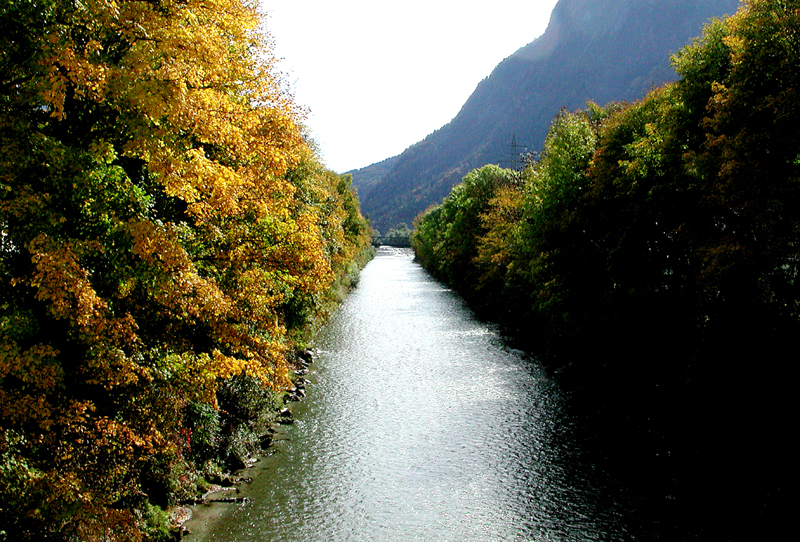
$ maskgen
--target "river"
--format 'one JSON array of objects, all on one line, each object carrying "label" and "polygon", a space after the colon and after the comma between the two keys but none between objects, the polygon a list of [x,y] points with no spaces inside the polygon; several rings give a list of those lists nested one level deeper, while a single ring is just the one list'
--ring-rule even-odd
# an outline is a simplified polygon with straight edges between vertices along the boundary
[{"label": "river", "polygon": [[319,354],[309,375],[308,398],[292,406],[297,422],[282,428],[271,454],[258,463],[253,482],[243,489],[250,501],[242,505],[219,505],[211,515],[220,519],[206,526],[196,524],[190,541],[354,541],[375,540],[498,541],[507,540],[574,541],[631,539],[628,506],[612,477],[588,460],[580,430],[565,408],[565,395],[534,359],[507,346],[492,326],[477,320],[458,296],[431,278],[416,262],[409,250],[382,248],[362,272],[359,284],[314,341]]}]

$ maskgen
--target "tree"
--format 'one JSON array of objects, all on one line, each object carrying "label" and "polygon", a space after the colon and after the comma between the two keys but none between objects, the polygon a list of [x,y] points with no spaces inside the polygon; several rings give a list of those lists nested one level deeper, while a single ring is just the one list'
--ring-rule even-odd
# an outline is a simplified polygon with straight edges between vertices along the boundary
[{"label": "tree", "polygon": [[488,210],[489,203],[498,188],[510,182],[516,173],[493,165],[488,165],[471,172],[456,186],[440,206],[429,210],[417,219],[415,226],[416,232],[413,243],[424,259],[433,263],[433,273],[470,297],[469,286],[475,282],[478,272],[474,261],[478,252],[477,243],[484,232],[481,222],[481,215]]},{"label": "tree", "polygon": [[797,26],[800,21],[800,2],[754,0],[746,2],[735,16],[709,30],[701,41],[683,51],[676,59],[676,65],[683,78],[680,87],[687,96],[702,82],[705,100],[702,118],[703,141],[688,156],[688,165],[697,176],[706,212],[713,223],[699,252],[704,266],[700,282],[706,303],[706,317],[726,325],[745,315],[761,314],[760,319],[778,317],[796,320],[798,316],[797,263],[797,235],[799,220],[800,141],[796,128],[800,115],[798,103],[800,44]]},{"label": "tree", "polygon": [[288,385],[287,353],[292,345],[285,326],[294,324],[288,308],[293,299],[321,295],[364,243],[365,227],[348,184],[322,169],[300,130],[301,114],[275,72],[269,37],[261,30],[255,2],[239,0],[86,0],[1,0],[0,5],[0,421],[0,520],[10,537],[35,539],[44,536],[74,539],[138,539],[146,522],[140,515],[162,496],[148,494],[186,470],[191,439],[183,424],[184,407],[192,401],[215,407],[217,382],[242,373],[275,390]]},{"label": "tree", "polygon": [[586,232],[574,226],[574,214],[581,204],[589,186],[586,170],[594,153],[598,138],[597,129],[610,112],[591,103],[588,111],[571,112],[563,110],[553,119],[539,160],[526,168],[520,210],[520,219],[512,230],[510,259],[506,281],[509,299],[514,300],[515,312],[522,314],[523,326],[550,321],[550,331],[554,336],[565,332],[564,320],[577,327],[578,321],[572,316],[582,314],[579,306],[589,302],[587,281],[571,279],[584,272],[593,260],[593,247],[587,245]]}]

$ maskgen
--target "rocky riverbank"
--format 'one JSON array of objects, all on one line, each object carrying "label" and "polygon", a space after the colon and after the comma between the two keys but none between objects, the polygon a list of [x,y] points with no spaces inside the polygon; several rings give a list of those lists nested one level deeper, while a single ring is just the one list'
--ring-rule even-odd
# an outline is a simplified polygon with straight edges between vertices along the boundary
[{"label": "rocky riverbank", "polygon": [[259,437],[260,449],[242,460],[237,469],[209,480],[210,484],[203,493],[192,499],[185,500],[170,510],[170,517],[173,524],[174,540],[200,540],[212,525],[223,516],[230,506],[244,506],[249,500],[248,489],[249,485],[265,467],[263,460],[275,453],[274,444],[285,438],[282,427],[293,424],[294,420],[291,405],[304,399],[310,382],[306,377],[316,355],[312,349],[304,349],[295,353],[292,357],[293,386],[284,392],[282,397],[283,407],[273,412],[273,420]]}]

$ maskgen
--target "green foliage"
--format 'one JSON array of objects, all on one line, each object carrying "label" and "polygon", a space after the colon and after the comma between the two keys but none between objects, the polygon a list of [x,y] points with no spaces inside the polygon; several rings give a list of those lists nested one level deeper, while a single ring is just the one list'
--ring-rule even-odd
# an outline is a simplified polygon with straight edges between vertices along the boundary
[{"label": "green foliage", "polygon": [[161,508],[152,504],[145,502],[141,511],[140,528],[145,541],[160,542],[170,539],[170,534],[171,521],[168,514]]},{"label": "green foliage", "polygon": [[690,163],[696,170],[706,209],[714,224],[704,240],[701,255],[704,268],[699,280],[707,302],[709,318],[727,320],[731,317],[758,311],[765,319],[777,314],[794,320],[799,316],[798,309],[796,232],[800,221],[800,194],[798,190],[800,137],[796,128],[800,113],[798,102],[800,85],[800,37],[796,29],[800,23],[800,3],[793,1],[772,1],[752,0],[727,23],[729,35],[723,40],[729,51],[730,70],[713,83],[706,114],[701,124],[706,133],[704,145],[698,149]]},{"label": "green foliage", "polygon": [[183,409],[183,425],[188,431],[190,454],[194,463],[200,465],[208,461],[217,458],[221,437],[220,414],[219,410],[206,403],[198,402],[192,402]]},{"label": "green foliage", "polygon": [[[629,362],[643,346],[657,344],[691,352],[704,341],[726,341],[736,344],[749,334],[777,339],[800,325],[796,231],[800,230],[800,137],[796,128],[800,119],[800,32],[800,2],[751,0],[734,17],[709,24],[701,37],[672,58],[682,78],[677,83],[653,90],[641,102],[600,107],[591,103],[585,112],[562,112],[553,120],[540,159],[526,170],[521,183],[481,184],[473,173],[439,205],[426,212],[416,223],[415,246],[419,259],[438,277],[466,292],[475,302],[526,335],[537,326],[540,346],[555,353],[574,350],[581,340],[595,348],[627,345]],[[690,378],[684,365],[668,369],[675,381]],[[654,362],[644,373],[662,371]]]},{"label": "green foliage", "polygon": [[[330,309],[324,301],[369,244],[369,232],[348,181],[326,170],[300,130],[302,115],[280,82],[254,3],[240,0],[139,2],[48,0],[0,0],[0,458],[0,523],[11,539],[139,540],[141,513],[156,515],[146,502],[167,506],[195,491],[205,465],[247,454],[266,414],[253,411],[272,407],[276,392],[289,386],[288,357],[301,335]],[[214,421],[219,394],[225,407]],[[240,376],[253,382],[225,382]]]},{"label": "green foliage", "polygon": [[411,236],[411,231],[406,223],[401,223],[388,231],[385,236],[390,238],[401,237],[407,238]]},{"label": "green foliage", "polygon": [[477,239],[482,232],[481,216],[486,210],[497,189],[515,179],[515,172],[491,165],[474,171],[465,176],[461,184],[457,185],[441,205],[430,210],[417,219],[412,244],[417,249],[420,259],[428,265],[434,275],[466,293],[466,289],[461,290],[475,279],[476,269],[473,260],[477,250]]},{"label": "green foliage", "polygon": [[561,0],[552,15],[551,23],[545,34],[500,62],[478,86],[452,121],[404,151],[400,156],[354,172],[355,184],[362,190],[364,210],[370,215],[375,226],[382,231],[401,221],[408,221],[431,205],[440,202],[455,184],[471,170],[484,164],[503,163],[514,158],[509,156],[512,139],[538,151],[543,146],[550,122],[562,107],[572,110],[582,107],[588,99],[601,103],[640,99],[654,86],[677,79],[668,57],[698,34],[708,19],[736,11],[740,0],[673,0],[662,2],[635,0]]},{"label": "green foliage", "polygon": [[[568,285],[576,265],[583,269],[592,262],[586,256],[587,249],[584,231],[573,227],[571,220],[577,204],[585,194],[588,184],[586,169],[595,150],[598,124],[585,112],[572,113],[563,111],[552,122],[540,160],[526,171],[524,198],[521,208],[522,220],[514,233],[515,245],[515,257],[508,276],[509,291],[517,292],[517,298],[531,304],[529,310],[523,309],[526,321],[543,319],[554,322],[574,321],[576,312],[572,307],[573,299],[581,299],[581,303],[592,302],[586,296],[590,287],[584,282]],[[577,252],[568,252],[565,247],[575,247]],[[558,331],[563,332],[563,327],[555,326]],[[573,332],[579,333],[577,326]]]}]

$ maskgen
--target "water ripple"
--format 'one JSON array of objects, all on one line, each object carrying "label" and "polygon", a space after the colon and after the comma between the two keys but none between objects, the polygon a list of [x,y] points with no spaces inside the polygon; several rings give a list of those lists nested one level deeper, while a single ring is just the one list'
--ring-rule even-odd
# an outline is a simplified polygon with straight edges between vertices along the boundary
[{"label": "water ripple", "polygon": [[503,345],[495,331],[475,319],[457,296],[431,279],[411,258],[408,251],[395,250],[382,253],[364,269],[359,285],[317,339],[320,356],[309,377],[309,398],[295,407],[298,423],[285,431],[288,439],[279,443],[279,452],[267,459],[262,473],[249,489],[253,499],[247,506],[233,510],[203,539],[225,541],[476,540],[584,541],[625,539],[621,515],[611,499],[603,498],[605,488],[589,466],[580,464],[579,446],[564,415],[559,390],[533,361]]}]

